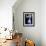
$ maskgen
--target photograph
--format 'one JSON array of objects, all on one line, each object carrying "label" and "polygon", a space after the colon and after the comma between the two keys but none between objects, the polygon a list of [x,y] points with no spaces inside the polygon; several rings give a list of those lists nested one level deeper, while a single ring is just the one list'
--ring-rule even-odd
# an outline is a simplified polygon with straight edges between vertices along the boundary
[{"label": "photograph", "polygon": [[30,27],[34,26],[35,22],[35,12],[23,12],[23,26],[27,26],[28,27],[29,26]]}]

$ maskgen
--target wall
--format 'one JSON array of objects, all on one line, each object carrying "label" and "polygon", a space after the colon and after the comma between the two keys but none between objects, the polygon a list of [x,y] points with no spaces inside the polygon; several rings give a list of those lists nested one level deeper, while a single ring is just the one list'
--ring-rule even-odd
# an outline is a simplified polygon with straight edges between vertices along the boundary
[{"label": "wall", "polygon": [[[18,4],[19,3],[15,3],[15,5],[13,7],[13,11],[15,22],[14,21],[15,26],[15,30],[18,30],[18,32],[22,32],[23,33],[23,37],[29,39],[34,40],[36,45],[37,46],[41,46],[41,0],[23,0],[22,2]],[[23,24],[23,12],[35,12],[35,27],[24,27]],[[20,0],[17,1],[20,2],[22,0],[18,1]],[[17,5],[17,6],[16,7],[16,5]]]},{"label": "wall", "polygon": [[41,3],[41,37],[42,39],[41,38],[42,42],[42,46],[46,46],[46,0],[42,0]]},{"label": "wall", "polygon": [[15,0],[0,0],[0,27],[6,27],[10,29],[12,29],[12,8],[13,4],[17,1]]}]

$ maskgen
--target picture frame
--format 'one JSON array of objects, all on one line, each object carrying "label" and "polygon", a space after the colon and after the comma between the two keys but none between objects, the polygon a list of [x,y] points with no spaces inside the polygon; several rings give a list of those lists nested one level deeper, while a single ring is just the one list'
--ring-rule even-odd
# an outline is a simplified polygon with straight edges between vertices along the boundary
[{"label": "picture frame", "polygon": [[23,12],[23,26],[26,27],[34,27],[35,25],[35,12]]}]

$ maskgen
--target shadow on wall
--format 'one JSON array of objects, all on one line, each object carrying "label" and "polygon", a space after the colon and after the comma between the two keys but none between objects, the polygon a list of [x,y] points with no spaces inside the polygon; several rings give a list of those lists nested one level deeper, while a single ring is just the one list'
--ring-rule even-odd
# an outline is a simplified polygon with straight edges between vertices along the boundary
[{"label": "shadow on wall", "polygon": [[[19,1],[19,0],[14,4],[13,9],[12,9],[14,14],[14,18],[15,20],[14,21],[15,23],[14,24],[15,24],[15,28],[18,30],[18,32],[22,32],[23,33],[23,36],[26,39],[27,38],[27,39],[31,39],[34,40],[35,43],[36,44],[36,46],[41,46],[41,35],[40,34],[37,35],[36,33],[38,33],[38,32],[41,33],[40,31],[41,31],[41,18],[40,17],[42,16],[38,14],[40,13],[40,7],[41,5],[40,5],[40,0],[24,0],[23,2],[22,0]],[[35,27],[23,27],[23,12],[27,11],[26,12],[35,12]],[[28,33],[28,36],[27,36]],[[39,16],[38,15],[39,15]]]}]

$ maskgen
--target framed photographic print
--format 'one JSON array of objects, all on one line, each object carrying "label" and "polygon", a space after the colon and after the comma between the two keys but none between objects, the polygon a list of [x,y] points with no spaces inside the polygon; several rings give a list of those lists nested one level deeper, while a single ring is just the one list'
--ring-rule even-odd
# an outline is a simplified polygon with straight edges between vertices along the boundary
[{"label": "framed photographic print", "polygon": [[27,27],[31,27],[35,26],[35,12],[23,12],[23,26]]}]

